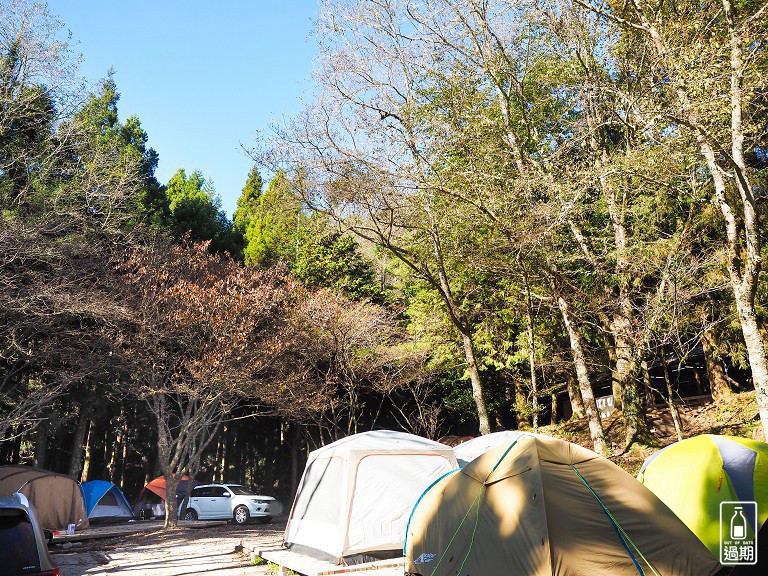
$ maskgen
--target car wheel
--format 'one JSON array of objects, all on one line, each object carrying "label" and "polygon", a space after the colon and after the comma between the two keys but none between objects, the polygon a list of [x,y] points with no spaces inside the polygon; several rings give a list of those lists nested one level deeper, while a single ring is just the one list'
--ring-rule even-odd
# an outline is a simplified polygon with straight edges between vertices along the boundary
[{"label": "car wheel", "polygon": [[233,515],[233,519],[236,524],[241,525],[246,524],[249,519],[249,512],[246,506],[240,505],[235,508]]},{"label": "car wheel", "polygon": [[269,523],[272,521],[272,517],[270,516],[265,516],[263,517],[259,517],[258,520],[260,523],[265,524]]},{"label": "car wheel", "polygon": [[198,516],[195,510],[191,509],[187,509],[184,515],[184,520],[193,521],[197,520]]}]

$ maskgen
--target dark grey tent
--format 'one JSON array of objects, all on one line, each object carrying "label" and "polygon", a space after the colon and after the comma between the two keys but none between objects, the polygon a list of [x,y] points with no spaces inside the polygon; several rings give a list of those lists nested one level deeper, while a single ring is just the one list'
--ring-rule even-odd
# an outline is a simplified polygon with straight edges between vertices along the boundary
[{"label": "dark grey tent", "polygon": [[35,508],[44,528],[52,531],[66,529],[69,524],[74,524],[77,529],[88,527],[89,522],[84,504],[78,484],[68,476],[40,469],[23,466],[0,466],[0,496],[10,496],[17,492],[24,494]]}]

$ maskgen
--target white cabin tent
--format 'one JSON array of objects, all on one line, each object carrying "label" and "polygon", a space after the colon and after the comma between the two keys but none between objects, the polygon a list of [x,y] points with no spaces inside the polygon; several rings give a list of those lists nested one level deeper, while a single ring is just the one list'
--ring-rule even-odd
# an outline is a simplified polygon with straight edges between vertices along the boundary
[{"label": "white cabin tent", "polygon": [[311,452],[294,501],[285,531],[284,545],[289,548],[340,564],[369,559],[401,556],[407,522],[412,509],[421,494],[436,480],[458,467],[453,451],[449,446],[407,433],[383,430],[361,433],[347,437]]},{"label": "white cabin tent", "polygon": [[524,431],[500,431],[470,439],[454,447],[454,453],[457,459],[459,466],[463,467],[487,451],[499,445],[513,443],[522,438],[527,437],[541,437],[546,438],[546,436]]}]

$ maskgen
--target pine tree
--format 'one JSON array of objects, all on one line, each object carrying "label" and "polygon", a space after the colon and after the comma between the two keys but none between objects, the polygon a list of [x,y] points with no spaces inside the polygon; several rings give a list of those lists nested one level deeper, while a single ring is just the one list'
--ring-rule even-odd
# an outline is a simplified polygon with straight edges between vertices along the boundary
[{"label": "pine tree", "polygon": [[233,224],[236,232],[244,235],[253,216],[259,205],[259,201],[262,195],[263,181],[256,165],[254,165],[251,169],[241,195],[238,199],[237,206],[233,216]]}]

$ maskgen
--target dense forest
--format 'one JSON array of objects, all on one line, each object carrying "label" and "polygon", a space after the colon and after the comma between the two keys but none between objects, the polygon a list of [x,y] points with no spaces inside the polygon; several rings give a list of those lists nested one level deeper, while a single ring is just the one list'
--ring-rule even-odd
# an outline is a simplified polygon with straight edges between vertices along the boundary
[{"label": "dense forest", "polygon": [[[110,71],[96,87],[85,88],[66,28],[44,5],[4,0],[0,4],[0,463],[23,463],[69,474],[79,480],[111,479],[131,497],[157,475],[246,483],[289,501],[295,490],[307,451],[345,435],[375,428],[401,429],[432,438],[538,426],[569,417],[589,432],[594,450],[607,456],[654,439],[645,415],[649,405],[666,405],[675,418],[683,366],[701,357],[696,392],[715,401],[754,387],[762,431],[768,430],[768,361],[766,357],[765,203],[768,168],[768,10],[763,2],[636,2],[545,0],[322,1],[316,27],[319,49],[312,102],[249,151],[254,162],[231,220],[203,171],[180,168],[167,184],[156,179],[158,156],[137,117],[119,118],[119,89]],[[597,399],[604,396],[622,417],[624,442],[607,443]]]}]

